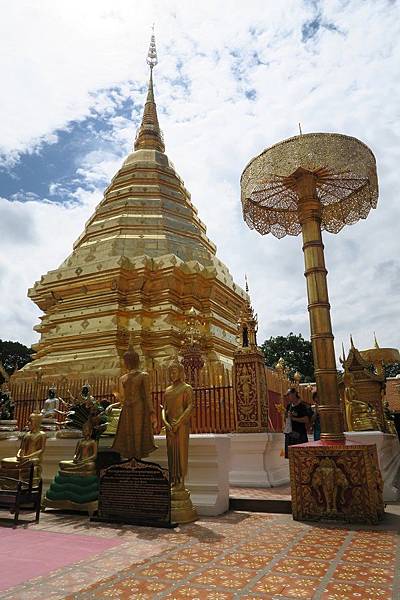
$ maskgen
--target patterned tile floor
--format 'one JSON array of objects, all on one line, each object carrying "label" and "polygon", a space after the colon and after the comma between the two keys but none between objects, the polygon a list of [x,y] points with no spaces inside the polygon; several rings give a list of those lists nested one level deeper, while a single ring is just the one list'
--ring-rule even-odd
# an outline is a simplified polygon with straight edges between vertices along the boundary
[{"label": "patterned tile floor", "polygon": [[196,523],[171,530],[108,525],[88,522],[86,517],[59,514],[48,512],[42,516],[40,524],[28,527],[33,531],[50,532],[118,539],[122,543],[89,558],[28,581],[2,593],[3,600],[64,599],[72,600],[107,599],[176,599],[197,600],[264,599],[367,600],[371,599],[400,600],[400,507],[393,507],[383,524],[377,527],[356,527],[298,523],[289,515],[231,512],[220,517],[199,519]]},{"label": "patterned tile floor", "polygon": [[291,491],[290,484],[272,488],[260,488],[238,487],[230,487],[230,497],[237,498],[255,499],[270,500],[291,500]]}]

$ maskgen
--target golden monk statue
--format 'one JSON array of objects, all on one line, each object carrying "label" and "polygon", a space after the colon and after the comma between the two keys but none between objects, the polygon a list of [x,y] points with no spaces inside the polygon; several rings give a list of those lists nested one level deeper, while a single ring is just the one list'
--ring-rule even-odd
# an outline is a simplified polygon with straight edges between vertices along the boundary
[{"label": "golden monk statue", "polygon": [[354,386],[354,376],[346,370],[343,375],[343,382],[345,387],[344,392],[345,409],[347,426],[347,431],[378,431],[380,430],[378,418],[375,409],[369,404],[359,399],[357,392]]},{"label": "golden monk statue", "polygon": [[122,408],[114,441],[112,448],[126,458],[132,458],[141,459],[147,456],[157,449],[154,443],[153,426],[156,422],[156,415],[153,407],[148,373],[139,370],[139,355],[130,347],[124,355],[124,361],[128,372],[120,378],[117,395],[119,402],[111,405],[105,411],[110,414],[114,408],[121,404]]},{"label": "golden monk statue", "polygon": [[60,473],[63,475],[90,476],[96,474],[97,441],[92,439],[93,427],[91,421],[89,420],[83,425],[82,429],[83,439],[80,439],[77,443],[74,456],[72,460],[60,461],[59,465]]},{"label": "golden monk statue", "polygon": [[40,430],[42,419],[42,414],[34,413],[30,415],[29,424],[29,431],[24,434],[21,440],[20,447],[15,457],[1,459],[1,469],[27,469],[33,464],[35,467],[34,479],[39,479],[41,475],[41,463],[46,443],[46,433]]},{"label": "golden monk statue", "polygon": [[172,383],[166,390],[164,404],[162,408],[162,418],[166,431],[167,453],[170,478],[172,511],[171,520],[178,523],[186,523],[194,521],[198,516],[191,502],[189,492],[185,488],[184,482],[188,467],[188,458],[190,423],[191,414],[193,410],[192,395],[192,387],[184,381],[184,368],[176,361],[169,366],[169,376]]}]

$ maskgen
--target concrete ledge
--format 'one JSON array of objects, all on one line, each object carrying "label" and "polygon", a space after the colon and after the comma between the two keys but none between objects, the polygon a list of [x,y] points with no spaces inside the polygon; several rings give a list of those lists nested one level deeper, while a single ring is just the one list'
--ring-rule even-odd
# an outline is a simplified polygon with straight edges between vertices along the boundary
[{"label": "concrete ledge", "polygon": [[393,502],[400,501],[400,489],[396,488],[393,484],[396,479],[400,482],[400,444],[397,435],[384,433],[379,431],[366,431],[364,432],[345,432],[346,440],[355,442],[361,444],[376,444],[379,463],[384,484],[383,495],[384,502]]},{"label": "concrete ledge", "polygon": [[231,466],[229,476],[231,486],[268,488],[283,485],[289,482],[289,464],[282,454],[284,446],[284,436],[280,433],[236,433],[230,434],[231,442]]},{"label": "concrete ledge", "polygon": [[[221,434],[195,434],[190,436],[189,459],[189,470],[186,484],[191,493],[192,501],[200,515],[216,516],[225,512],[229,509],[229,475],[230,453],[230,436]],[[47,440],[42,466],[43,468],[42,474],[45,493],[58,470],[59,461],[72,459],[78,439],[59,438]],[[167,469],[166,439],[162,436],[156,436],[156,444],[159,449],[150,456],[149,460],[157,463]],[[11,457],[16,455],[20,442],[16,437],[0,441],[0,458]],[[109,438],[101,438],[100,443],[101,448],[111,447],[113,438]]]}]

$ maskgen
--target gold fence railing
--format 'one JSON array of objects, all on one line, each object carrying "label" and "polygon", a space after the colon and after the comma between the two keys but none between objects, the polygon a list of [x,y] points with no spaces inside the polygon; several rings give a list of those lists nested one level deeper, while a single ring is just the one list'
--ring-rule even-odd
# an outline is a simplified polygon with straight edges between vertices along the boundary
[{"label": "gold fence railing", "polygon": [[[203,368],[193,383],[193,398],[194,408],[191,429],[192,433],[228,433],[236,430],[236,414],[231,374],[229,370],[222,367],[216,368],[209,364]],[[11,394],[16,406],[15,417],[18,422],[18,428],[23,429],[27,424],[30,415],[36,407],[41,410],[47,397],[48,389],[51,383],[21,382],[11,380],[9,386]],[[169,384],[167,368],[162,367],[149,371],[153,404],[157,415],[156,434],[160,433],[162,427],[161,416],[161,406],[163,402],[165,390]],[[106,405],[115,401],[113,393],[118,387],[118,377],[100,377],[90,380],[92,396],[98,401]],[[58,397],[68,400],[72,397],[78,398],[83,385],[87,383],[87,379],[62,380],[56,384]],[[59,421],[63,420],[63,416],[59,414]]]},{"label": "gold fence railing", "polygon": [[[236,431],[237,423],[235,400],[232,379],[232,371],[218,363],[209,363],[199,370],[192,383],[194,408],[191,429],[192,433],[227,433]],[[16,406],[16,417],[19,429],[24,429],[37,402],[39,410],[43,407],[51,381],[43,383],[16,381],[10,379],[9,386],[11,394]],[[91,393],[96,400],[106,405],[115,401],[113,393],[118,387],[118,377],[99,377],[88,379],[62,379],[56,383],[58,397],[69,400],[71,396],[78,398],[83,385],[88,382],[91,386]],[[270,429],[276,432],[282,431],[282,417],[277,407],[282,401],[282,396],[292,384],[289,380],[283,379],[272,369],[266,368]],[[159,433],[162,427],[161,418],[161,407],[163,403],[165,390],[169,384],[168,371],[167,367],[158,367],[149,371],[153,403],[157,416],[157,422],[154,433]],[[299,393],[304,401],[311,402],[311,390],[304,386],[300,386]],[[63,416],[59,415],[59,421],[63,420]]]}]

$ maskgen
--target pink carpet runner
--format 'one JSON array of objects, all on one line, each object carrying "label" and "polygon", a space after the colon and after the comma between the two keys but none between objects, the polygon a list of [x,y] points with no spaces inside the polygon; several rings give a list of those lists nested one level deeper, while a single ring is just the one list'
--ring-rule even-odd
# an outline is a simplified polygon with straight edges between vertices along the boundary
[{"label": "pink carpet runner", "polygon": [[52,571],[100,553],[121,543],[118,538],[104,539],[96,537],[71,534],[62,534],[50,532],[19,529],[14,530],[0,527],[0,591],[6,590],[35,577],[46,575]]}]

